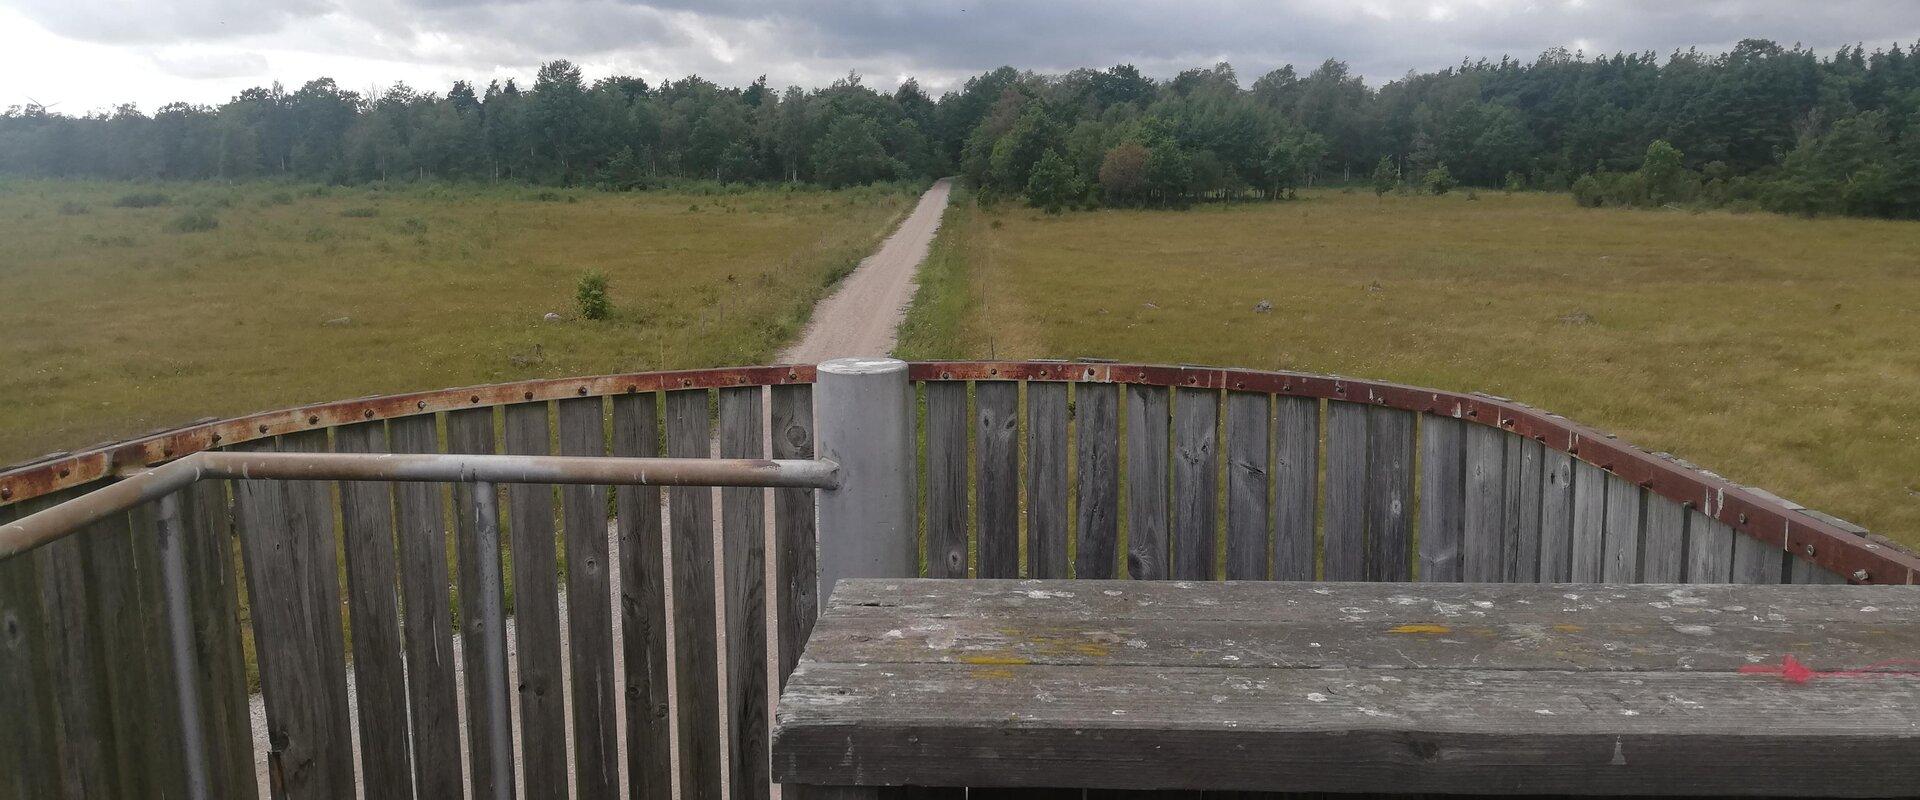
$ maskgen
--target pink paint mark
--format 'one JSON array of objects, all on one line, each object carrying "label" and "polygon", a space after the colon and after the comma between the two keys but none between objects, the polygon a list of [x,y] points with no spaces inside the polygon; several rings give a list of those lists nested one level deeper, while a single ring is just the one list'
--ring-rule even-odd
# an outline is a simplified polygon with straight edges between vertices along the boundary
[{"label": "pink paint mark", "polygon": [[1779,664],[1752,664],[1742,666],[1738,671],[1743,674],[1779,675],[1788,682],[1799,684],[1808,683],[1817,678],[1920,677],[1920,659],[1891,659],[1871,664],[1859,669],[1828,671],[1817,671],[1807,666],[1790,654],[1784,656]]}]

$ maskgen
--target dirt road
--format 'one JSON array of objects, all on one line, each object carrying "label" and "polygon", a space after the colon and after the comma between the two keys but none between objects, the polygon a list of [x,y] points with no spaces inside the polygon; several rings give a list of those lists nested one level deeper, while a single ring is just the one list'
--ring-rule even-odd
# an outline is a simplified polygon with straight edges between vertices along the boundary
[{"label": "dirt road", "polygon": [[913,297],[918,266],[926,257],[950,197],[950,178],[936,181],[922,197],[913,211],[875,253],[862,261],[855,271],[842,281],[833,294],[817,306],[802,339],[781,353],[778,362],[810,364],[840,356],[889,356],[896,342],[896,331]]}]

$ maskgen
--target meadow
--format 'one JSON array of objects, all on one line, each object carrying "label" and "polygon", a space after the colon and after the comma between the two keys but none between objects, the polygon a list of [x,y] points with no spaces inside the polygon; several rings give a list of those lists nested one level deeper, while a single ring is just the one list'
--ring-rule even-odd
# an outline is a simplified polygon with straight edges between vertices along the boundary
[{"label": "meadow", "polygon": [[[348,188],[261,183],[140,184],[64,181],[0,181],[0,450],[0,464],[211,417],[373,394],[550,376],[765,362],[801,328],[821,293],[871,251],[912,204],[917,186],[880,186],[840,191],[773,189],[615,193],[451,184]],[[596,270],[609,279],[612,313],[606,320],[583,319],[573,299],[578,279]]]},{"label": "meadow", "polygon": [[1920,224],[1656,210],[1582,209],[1560,193],[1404,196],[1316,189],[1295,202],[1204,206],[1188,211],[1103,210],[1050,216],[1018,205],[951,208],[898,351],[907,357],[1086,357],[1311,371],[1497,394],[1557,412],[1863,525],[1912,545],[1920,539]]}]

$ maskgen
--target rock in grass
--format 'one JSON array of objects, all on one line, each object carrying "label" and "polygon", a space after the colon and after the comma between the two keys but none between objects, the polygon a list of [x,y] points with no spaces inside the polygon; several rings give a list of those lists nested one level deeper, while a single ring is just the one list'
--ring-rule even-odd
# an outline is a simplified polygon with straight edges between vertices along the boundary
[{"label": "rock in grass", "polygon": [[562,321],[562,317],[556,312],[548,312],[543,316],[543,320],[550,323]]},{"label": "rock in grass", "polygon": [[351,324],[351,318],[347,316],[342,316],[325,321],[323,325],[327,327],[343,327]]},{"label": "rock in grass", "polygon": [[1263,299],[1254,305],[1253,310],[1257,313],[1271,313],[1273,309],[1273,305],[1270,300]]},{"label": "rock in grass", "polygon": [[1591,314],[1583,311],[1576,311],[1571,313],[1560,316],[1558,319],[1561,324],[1578,326],[1594,324],[1595,320]]}]

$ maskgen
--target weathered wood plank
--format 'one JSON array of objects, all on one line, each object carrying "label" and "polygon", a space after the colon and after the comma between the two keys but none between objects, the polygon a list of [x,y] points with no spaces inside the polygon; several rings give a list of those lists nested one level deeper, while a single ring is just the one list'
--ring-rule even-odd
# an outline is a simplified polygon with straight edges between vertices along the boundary
[{"label": "weathered wood plank", "polygon": [[1366,448],[1367,408],[1363,405],[1346,402],[1330,402],[1327,408],[1325,514],[1323,525],[1323,579],[1331,581],[1364,581],[1367,575],[1366,542],[1366,487],[1367,477]]},{"label": "weathered wood plank", "polygon": [[1464,423],[1456,419],[1430,414],[1422,417],[1420,424],[1421,454],[1420,527],[1420,580],[1428,582],[1458,582],[1463,577],[1463,522],[1465,490],[1464,455]]},{"label": "weathered wood plank", "polygon": [[[560,630],[558,572],[553,485],[507,484],[509,539],[513,580],[511,595],[516,634],[517,691],[519,712],[520,760],[529,797],[565,797],[567,782],[567,730]],[[509,405],[504,408],[504,449],[510,455],[550,455],[552,440],[549,405],[544,401]]]},{"label": "weathered wood plank", "polygon": [[1226,576],[1227,580],[1263,580],[1268,578],[1271,560],[1269,549],[1272,530],[1269,497],[1272,482],[1271,449],[1273,438],[1271,423],[1271,395],[1247,392],[1230,392],[1227,397],[1226,446],[1227,469]]},{"label": "weathered wood plank", "polygon": [[1543,582],[1566,582],[1572,579],[1573,544],[1572,535],[1574,460],[1568,453],[1548,449],[1544,453],[1540,486],[1541,516],[1541,532],[1539,580]]},{"label": "weathered wood plank", "polygon": [[1678,502],[1647,491],[1644,498],[1644,524],[1641,583],[1680,583],[1683,579],[1688,554],[1686,546],[1686,510]]},{"label": "weathered wood plank", "polygon": [[[60,796],[67,798],[115,797],[121,792],[113,745],[111,709],[102,654],[102,621],[100,612],[89,594],[83,532],[54,541],[30,552],[38,582],[39,615],[47,627],[47,686],[54,719],[53,737],[58,765]],[[78,492],[50,495],[23,503],[23,513],[41,509],[73,497]]]},{"label": "weathered wood plank", "polygon": [[1507,457],[1503,496],[1504,549],[1503,582],[1530,583],[1538,581],[1542,532],[1541,523],[1541,499],[1544,446],[1541,442],[1510,434],[1506,437]]},{"label": "weathered wood plank", "polygon": [[1733,557],[1731,578],[1734,583],[1747,584],[1777,584],[1785,582],[1785,552],[1776,544],[1770,544],[1734,530],[1733,535]]},{"label": "weathered wood plank", "polygon": [[1505,532],[1504,509],[1506,434],[1498,429],[1478,424],[1467,424],[1465,428],[1465,495],[1463,509],[1463,579],[1469,582],[1490,582],[1502,580],[1504,575]]},{"label": "weathered wood plank", "polygon": [[[59,797],[59,766],[52,698],[54,681],[75,676],[54,676],[47,670],[54,629],[50,627],[38,601],[41,588],[32,553],[0,560],[0,687],[0,718],[9,722],[0,726],[0,798],[7,800],[30,800]],[[0,506],[0,523],[10,522],[23,510],[21,505]]]},{"label": "weathered wood plank", "polygon": [[190,616],[194,637],[196,679],[199,683],[200,717],[205,728],[209,792],[214,796],[230,798],[255,798],[258,784],[254,760],[248,686],[238,608],[239,581],[227,481],[202,480],[186,491],[182,508],[187,539],[184,543]]},{"label": "weathered wood plank", "polygon": [[[464,682],[469,750],[470,785],[474,797],[494,797],[499,790],[493,779],[497,773],[488,744],[496,735],[484,702],[475,699],[488,697],[487,674],[507,675],[508,655],[504,647],[491,651],[485,646],[480,609],[487,601],[480,583],[481,566],[490,560],[497,567],[503,557],[499,549],[486,547],[479,534],[475,487],[470,483],[455,486],[455,531]],[[490,407],[449,412],[446,417],[447,453],[489,454],[497,451],[494,411]],[[505,774],[510,782],[516,766],[507,764]]]},{"label": "weathered wood plank", "polygon": [[1141,580],[1166,579],[1169,574],[1167,530],[1169,515],[1168,483],[1170,422],[1169,393],[1164,387],[1129,385],[1126,390],[1126,435],[1128,502],[1127,554],[1127,576]]},{"label": "weathered wood plank", "polygon": [[1598,467],[1584,461],[1574,460],[1573,465],[1570,578],[1573,582],[1596,583],[1603,579],[1603,522],[1605,515],[1607,486],[1606,473]]},{"label": "weathered wood plank", "polygon": [[1687,554],[1686,579],[1689,583],[1704,584],[1723,584],[1732,582],[1734,535],[1731,527],[1707,516],[1699,510],[1689,508],[1686,513],[1687,527]]},{"label": "weathered wood plank", "polygon": [[1218,515],[1220,461],[1217,437],[1220,395],[1217,391],[1181,388],[1176,393],[1173,426],[1173,515],[1170,528],[1173,551],[1171,576],[1185,580],[1207,580],[1214,577]]},{"label": "weathered wood plank", "polygon": [[1641,539],[1643,528],[1642,490],[1630,482],[1610,473],[1606,475],[1607,488],[1603,527],[1603,554],[1602,581],[1609,583],[1632,583],[1640,581],[1641,563]]},{"label": "weathered wood plank", "polygon": [[[713,490],[705,487],[671,487],[669,497],[673,583],[673,617],[680,772],[679,791],[685,800],[716,800],[720,797],[724,766],[720,758],[720,701],[718,679],[713,514]],[[704,389],[667,392],[665,412],[668,457],[711,458],[709,392]]]},{"label": "weathered wood plank", "polygon": [[1367,475],[1366,482],[1367,558],[1367,579],[1374,581],[1406,581],[1412,578],[1415,417],[1414,412],[1370,406],[1367,412]]},{"label": "weathered wood plank", "polygon": [[[407,719],[394,711],[407,706],[394,549],[393,483],[345,481],[338,482],[348,588],[348,602],[361,753],[361,783],[369,797],[401,797],[412,791],[412,768],[409,757]],[[342,426],[334,430],[334,450],[345,453],[375,453],[388,451],[386,423],[377,421]]]},{"label": "weathered wood plank", "polygon": [[1068,518],[1068,391],[1067,384],[1035,381],[1026,383],[1027,429],[1027,575],[1038,578],[1065,578],[1069,576],[1068,545],[1071,534]]},{"label": "weathered wood plank", "polygon": [[1104,384],[1083,384],[1075,387],[1075,441],[1077,464],[1077,484],[1075,577],[1105,580],[1118,576],[1119,514],[1119,386]]},{"label": "weathered wood plank", "polygon": [[[814,491],[809,489],[775,489],[774,519],[777,554],[777,617],[779,628],[779,675],[781,686],[797,663],[805,641],[817,617],[814,509]],[[811,387],[804,385],[773,386],[771,402],[772,457],[779,459],[810,459],[814,457]],[[964,436],[964,413],[960,428]],[[964,547],[960,561],[964,566]]]},{"label": "weathered wood plank", "polygon": [[[729,782],[733,799],[763,800],[771,794],[768,767],[767,647],[765,574],[766,490],[752,487],[730,487],[721,490],[721,500],[727,667],[727,718],[730,737]],[[719,390],[719,451],[722,458],[766,458],[761,387],[726,387]]]},{"label": "weathered wood plank", "polygon": [[1790,573],[1788,583],[1794,584],[1835,585],[1848,583],[1844,577],[1821,568],[1812,562],[1798,556],[1790,556]]},{"label": "weathered wood plank", "polygon": [[[414,787],[419,797],[455,797],[462,791],[458,701],[453,644],[447,529],[444,517],[445,488],[437,484],[407,482],[395,484],[398,523],[400,592],[405,621],[406,685],[410,719]],[[389,421],[388,430],[390,449],[400,453],[440,453],[437,419],[432,415],[418,415]]]},{"label": "weathered wood plank", "polygon": [[1319,484],[1320,404],[1316,399],[1277,396],[1275,420],[1275,535],[1272,576],[1275,580],[1306,581],[1316,578],[1315,544]]},{"label": "weathered wood plank", "polygon": [[[617,534],[619,541],[624,713],[627,727],[627,763],[630,797],[667,797],[672,791],[670,694],[672,690],[668,668],[668,635],[665,587],[666,574],[661,509],[662,492],[658,487],[624,486],[617,491]],[[657,395],[653,393],[619,395],[613,399],[613,455],[624,457],[657,457],[662,455]],[[811,587],[811,576],[804,582]]]},{"label": "weathered wood plank", "polygon": [[[353,793],[354,780],[341,622],[337,554],[330,494],[326,483],[307,481],[238,481],[234,484],[262,691],[267,712],[269,781],[279,798],[333,798]],[[326,448],[325,430],[282,436],[278,444],[282,452],[323,452]],[[255,446],[264,449],[275,443],[264,439]]]},{"label": "weathered wood plank", "polygon": [[977,575],[988,578],[1018,577],[1020,573],[1019,488],[1018,443],[1017,439],[1019,383],[1011,381],[983,381],[975,383],[976,469],[976,493],[975,514],[978,524]]},{"label": "weathered wood plank", "polygon": [[186,791],[183,742],[177,720],[179,712],[160,573],[156,503],[146,503],[110,518],[82,533],[95,609],[102,617],[102,653],[111,708],[113,733],[123,789],[129,796],[179,796]]},{"label": "weathered wood plank", "polygon": [[968,481],[967,407],[968,385],[961,381],[930,381],[925,384],[926,398],[926,456],[927,460],[926,511],[926,577],[963,578],[968,576]]},{"label": "weathered wood plank", "polygon": [[[564,513],[569,682],[571,694],[574,781],[577,800],[610,800],[618,795],[620,762],[615,717],[621,690],[614,681],[613,620],[607,516],[608,487],[569,485],[561,489]],[[565,456],[604,456],[607,452],[606,413],[602,397],[567,398],[556,402],[559,452]]]}]

